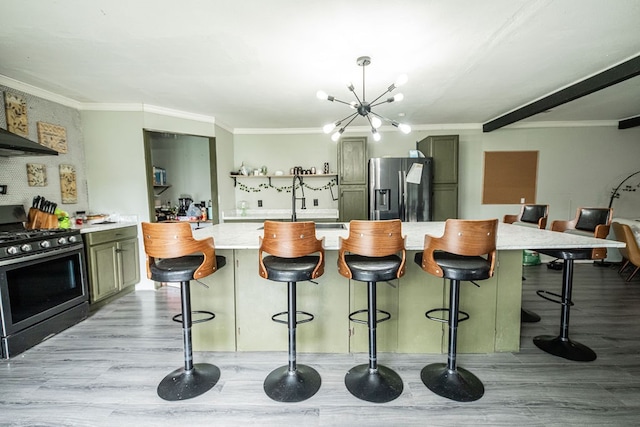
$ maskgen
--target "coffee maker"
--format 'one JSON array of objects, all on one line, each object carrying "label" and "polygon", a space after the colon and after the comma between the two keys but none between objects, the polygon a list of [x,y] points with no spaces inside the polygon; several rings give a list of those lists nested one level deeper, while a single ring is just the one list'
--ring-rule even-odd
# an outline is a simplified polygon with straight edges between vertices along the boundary
[{"label": "coffee maker", "polygon": [[190,197],[180,197],[179,200],[178,216],[186,216],[188,211],[189,207],[193,201]]}]

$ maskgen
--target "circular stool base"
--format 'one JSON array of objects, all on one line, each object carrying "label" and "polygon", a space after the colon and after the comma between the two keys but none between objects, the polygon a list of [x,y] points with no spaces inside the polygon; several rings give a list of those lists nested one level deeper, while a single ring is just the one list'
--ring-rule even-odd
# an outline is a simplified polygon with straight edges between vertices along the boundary
[{"label": "circular stool base", "polygon": [[584,345],[569,339],[563,339],[558,336],[544,335],[542,336],[533,337],[533,341],[536,346],[546,352],[556,356],[562,357],[569,360],[578,361],[594,361],[597,357],[596,353],[588,347]]},{"label": "circular stool base", "polygon": [[201,395],[215,386],[220,377],[220,370],[215,366],[210,364],[202,363],[194,365],[193,369],[187,371],[183,368],[179,368],[172,372],[163,379],[158,386],[157,391],[158,396],[165,400],[174,401],[189,399]]},{"label": "circular stool base", "polygon": [[298,402],[303,401],[311,397],[319,390],[321,383],[321,379],[319,373],[314,369],[305,365],[298,364],[295,371],[289,371],[289,366],[283,366],[276,369],[269,374],[264,382],[264,392],[272,399],[279,402]]},{"label": "circular stool base", "polygon": [[382,365],[378,365],[377,371],[371,372],[368,364],[365,364],[356,366],[349,370],[345,377],[345,384],[349,392],[356,397],[363,400],[376,403],[383,403],[391,401],[397,398],[403,392],[403,383],[399,375],[394,371]]},{"label": "circular stool base", "polygon": [[535,323],[540,321],[541,317],[534,312],[525,309],[521,309],[521,322],[528,323]]},{"label": "circular stool base", "polygon": [[453,371],[449,370],[446,363],[429,364],[423,368],[421,372],[421,378],[423,383],[433,392],[441,396],[455,401],[466,402],[478,400],[484,395],[484,387],[481,381],[473,374],[467,370],[459,367]]}]

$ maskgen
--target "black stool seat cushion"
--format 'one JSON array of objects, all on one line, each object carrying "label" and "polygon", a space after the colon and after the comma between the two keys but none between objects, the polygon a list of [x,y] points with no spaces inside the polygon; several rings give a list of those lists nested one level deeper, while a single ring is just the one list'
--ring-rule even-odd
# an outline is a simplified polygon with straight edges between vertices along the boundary
[{"label": "black stool seat cushion", "polygon": [[294,258],[286,258],[269,255],[263,258],[263,262],[266,269],[269,280],[283,282],[297,282],[310,280],[313,272],[319,261],[320,256],[311,255]]},{"label": "black stool seat cushion", "polygon": [[402,260],[398,255],[392,255],[381,257],[369,257],[353,254],[345,255],[345,261],[352,273],[352,279],[357,281],[368,282],[388,281],[396,279]]},{"label": "black stool seat cushion", "polygon": [[[442,268],[444,274],[444,278],[463,281],[483,280],[490,278],[490,262],[484,258],[479,256],[463,256],[446,252],[439,251],[434,253],[434,259],[438,265]],[[417,252],[414,260],[418,265],[422,265],[423,252]]]},{"label": "black stool seat cushion", "polygon": [[577,260],[592,259],[592,248],[584,249],[551,249],[537,250],[537,251],[546,255],[561,259],[572,259]]},{"label": "black stool seat cushion", "polygon": [[[193,280],[193,275],[204,260],[204,255],[190,255],[176,258],[156,259],[156,261],[150,265],[151,275],[152,280],[160,282],[181,282]],[[216,264],[218,270],[226,264],[226,257],[216,255]]]}]

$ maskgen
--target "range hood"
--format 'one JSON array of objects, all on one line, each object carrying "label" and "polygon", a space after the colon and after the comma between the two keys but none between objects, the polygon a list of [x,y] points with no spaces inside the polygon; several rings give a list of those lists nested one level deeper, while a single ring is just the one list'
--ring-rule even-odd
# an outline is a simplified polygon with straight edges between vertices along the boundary
[{"label": "range hood", "polygon": [[58,155],[57,151],[41,145],[28,139],[12,133],[4,129],[0,128],[0,157],[24,156],[45,155]]}]

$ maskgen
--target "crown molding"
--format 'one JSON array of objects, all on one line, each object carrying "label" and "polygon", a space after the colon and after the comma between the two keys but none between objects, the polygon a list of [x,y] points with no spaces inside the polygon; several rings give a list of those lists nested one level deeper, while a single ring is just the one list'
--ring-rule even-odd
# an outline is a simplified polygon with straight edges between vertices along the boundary
[{"label": "crown molding", "polygon": [[19,91],[50,101],[72,108],[80,110],[82,104],[78,101],[65,97],[19,81],[0,74],[0,84]]}]

